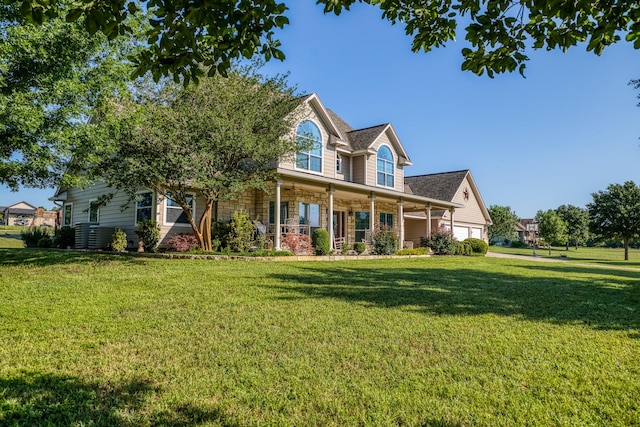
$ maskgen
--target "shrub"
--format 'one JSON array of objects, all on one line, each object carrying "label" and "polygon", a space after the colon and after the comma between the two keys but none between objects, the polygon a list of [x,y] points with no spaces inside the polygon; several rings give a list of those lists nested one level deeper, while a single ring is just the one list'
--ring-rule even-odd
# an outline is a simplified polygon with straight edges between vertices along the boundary
[{"label": "shrub", "polygon": [[526,243],[519,240],[514,240],[513,242],[512,240],[510,247],[513,248],[529,248],[529,245]]},{"label": "shrub", "polygon": [[190,234],[185,234],[181,233],[172,237],[167,243],[167,248],[169,251],[180,252],[187,252],[195,249],[199,247],[197,239],[194,235]]},{"label": "shrub", "polygon": [[386,229],[379,229],[374,233],[373,237],[372,252],[379,255],[389,255],[395,253],[398,246],[398,240],[395,234],[392,230]]},{"label": "shrub", "polygon": [[50,239],[50,233],[48,229],[44,227],[35,227],[31,229],[21,232],[21,237],[27,247],[32,248],[38,247],[38,243],[39,243],[41,239],[45,238]]},{"label": "shrub", "polygon": [[473,252],[473,248],[470,242],[466,241],[455,241],[454,244],[455,244],[454,255],[472,256]]},{"label": "shrub", "polygon": [[126,233],[122,230],[118,228],[112,236],[111,249],[117,252],[121,252],[126,250],[128,244],[127,241],[127,237]]},{"label": "shrub", "polygon": [[484,240],[476,238],[468,238],[463,242],[467,242],[471,245],[472,249],[473,255],[479,256],[483,256],[487,253],[488,249],[488,245]]},{"label": "shrub", "polygon": [[324,229],[319,229],[314,230],[312,237],[312,245],[314,249],[315,255],[325,255],[330,253],[331,251],[330,237],[328,231]]},{"label": "shrub", "polygon": [[429,240],[424,236],[420,236],[420,243],[419,247],[423,247],[428,248]]},{"label": "shrub", "polygon": [[69,226],[64,226],[56,230],[54,240],[54,244],[56,247],[65,249],[66,248],[75,246],[75,229]]},{"label": "shrub", "polygon": [[353,246],[354,251],[359,255],[365,252],[366,251],[366,247],[365,243],[361,242],[355,242]]},{"label": "shrub", "polygon": [[38,239],[37,246],[39,248],[51,248],[53,245],[53,241],[51,237],[47,236],[48,237],[42,237],[39,241]]},{"label": "shrub", "polygon": [[429,249],[425,247],[417,247],[419,248],[407,249],[402,249],[397,251],[395,255],[401,255],[405,256],[412,255],[428,255],[429,253]]},{"label": "shrub", "polygon": [[150,252],[156,252],[160,237],[160,229],[154,221],[148,220],[147,221],[138,222],[138,233],[139,237],[142,242],[144,249]]},{"label": "shrub", "polygon": [[341,249],[341,253],[344,254],[348,254],[348,252],[352,249],[350,244],[349,246],[349,244],[345,242],[342,247]]},{"label": "shrub", "polygon": [[295,233],[288,233],[282,238],[282,243],[287,247],[295,254],[309,254],[311,250],[311,240],[308,235],[299,234]]},{"label": "shrub", "polygon": [[229,229],[228,233],[227,244],[232,251],[237,252],[246,252],[252,245],[255,232],[255,226],[251,221],[247,213],[243,211],[235,211],[233,214],[229,223]]},{"label": "shrub", "polygon": [[213,223],[211,229],[212,243],[212,247],[214,251],[216,251],[223,247],[228,246],[228,240],[230,228],[228,224],[221,221],[216,221],[218,222]]},{"label": "shrub", "polygon": [[432,249],[435,255],[450,255],[454,253],[455,247],[455,242],[451,231],[447,230],[443,228],[440,228],[433,231],[430,239],[428,243],[428,247]]}]

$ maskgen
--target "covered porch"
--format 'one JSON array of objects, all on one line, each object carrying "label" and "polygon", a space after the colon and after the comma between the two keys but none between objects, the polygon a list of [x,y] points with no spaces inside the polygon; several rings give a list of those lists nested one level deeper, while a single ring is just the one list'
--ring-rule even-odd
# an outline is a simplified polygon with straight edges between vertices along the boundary
[{"label": "covered porch", "polygon": [[283,237],[288,233],[295,233],[311,235],[316,228],[324,228],[329,232],[332,249],[340,248],[343,243],[351,244],[362,241],[370,244],[373,231],[381,228],[392,230],[398,238],[400,248],[418,246],[421,238],[406,235],[405,218],[416,213],[425,214],[423,237],[429,238],[431,231],[431,211],[448,210],[450,214],[451,230],[454,226],[454,212],[459,204],[417,196],[379,187],[374,187],[288,170],[279,170],[279,179],[273,183],[273,191],[263,199],[264,218],[268,220],[268,238],[273,241],[274,249],[281,250]]}]

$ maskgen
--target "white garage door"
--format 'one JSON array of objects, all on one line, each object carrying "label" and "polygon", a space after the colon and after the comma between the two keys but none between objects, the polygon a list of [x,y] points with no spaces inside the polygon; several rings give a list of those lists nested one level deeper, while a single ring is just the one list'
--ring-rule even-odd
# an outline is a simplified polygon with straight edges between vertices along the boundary
[{"label": "white garage door", "polygon": [[482,228],[471,227],[471,237],[475,238],[482,239]]},{"label": "white garage door", "polygon": [[469,228],[467,227],[462,227],[454,226],[454,236],[458,241],[462,241],[468,238],[469,236]]}]

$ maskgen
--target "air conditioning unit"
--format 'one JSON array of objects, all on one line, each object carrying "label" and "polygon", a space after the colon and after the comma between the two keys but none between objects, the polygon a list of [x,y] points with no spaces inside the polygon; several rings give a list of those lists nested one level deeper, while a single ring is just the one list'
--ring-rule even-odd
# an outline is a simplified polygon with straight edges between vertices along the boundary
[{"label": "air conditioning unit", "polygon": [[115,227],[94,227],[89,228],[88,244],[88,248],[93,249],[107,249],[111,243],[115,232]]},{"label": "air conditioning unit", "polygon": [[89,247],[88,243],[89,235],[89,231],[91,226],[96,224],[87,222],[85,223],[77,223],[75,226],[75,243],[74,247],[77,249],[85,249]]}]

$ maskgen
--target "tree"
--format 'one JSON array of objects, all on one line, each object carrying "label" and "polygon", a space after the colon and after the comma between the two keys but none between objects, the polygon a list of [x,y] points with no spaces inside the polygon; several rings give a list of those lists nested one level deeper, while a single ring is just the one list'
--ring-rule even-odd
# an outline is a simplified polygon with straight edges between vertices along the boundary
[{"label": "tree", "polygon": [[628,181],[623,184],[610,184],[605,191],[599,191],[592,194],[593,202],[586,205],[591,219],[590,228],[592,232],[605,238],[622,238],[625,251],[624,259],[628,261],[629,242],[631,238],[640,236],[640,188],[632,181]]},{"label": "tree", "polygon": [[[623,37],[640,49],[640,4],[630,1],[593,2],[589,0],[557,1],[528,0],[519,2],[491,0],[425,1],[419,0],[317,0],[324,8],[325,13],[339,14],[355,3],[365,3],[380,8],[384,19],[404,25],[406,33],[413,37],[412,50],[426,52],[455,40],[458,23],[464,22],[468,47],[462,48],[463,62],[461,69],[492,76],[496,73],[518,70],[522,74],[527,60],[526,49],[566,49],[586,41],[586,49],[599,55],[607,46],[617,42]],[[74,9],[62,12],[56,8],[60,0],[4,0],[10,4],[19,4],[21,14],[37,23],[61,14],[69,21],[83,18],[86,29],[92,34],[101,31],[111,38],[131,31],[126,22],[127,15],[141,8],[152,10],[151,27],[146,34],[148,45],[136,58],[136,77],[151,70],[155,77],[172,75],[197,80],[205,71],[226,73],[235,58],[259,55],[268,60],[272,58],[284,59],[274,32],[289,23],[286,4],[277,0],[248,0],[196,2],[192,0],[116,0],[108,1],[78,0]]]},{"label": "tree", "polygon": [[571,205],[561,205],[556,209],[556,213],[564,220],[567,226],[567,232],[568,238],[566,244],[566,249],[569,250],[569,244],[571,243],[575,245],[576,250],[578,249],[578,245],[583,244],[588,239],[589,233],[589,215],[586,209],[581,208]]},{"label": "tree", "polygon": [[492,224],[488,226],[488,237],[490,242],[496,239],[508,239],[513,240],[517,238],[517,230],[516,226],[520,219],[513,210],[508,206],[491,205],[488,210],[492,221]]},{"label": "tree", "polygon": [[[160,98],[153,97],[141,103],[121,101],[115,102],[99,117],[101,134],[105,141],[112,141],[112,151],[100,154],[101,159],[92,170],[95,178],[100,178],[115,189],[125,189],[132,198],[141,187],[155,191],[179,204],[183,210],[203,250],[212,251],[211,236],[212,222],[217,220],[217,201],[223,199],[235,199],[250,188],[267,190],[268,182],[275,178],[274,161],[281,157],[292,155],[300,148],[291,132],[295,118],[294,110],[300,103],[282,77],[266,78],[258,74],[254,68],[232,70],[226,78],[218,76],[203,79],[199,86],[180,87],[169,85]],[[191,198],[194,191],[205,199],[204,211],[198,222],[191,210]]]},{"label": "tree", "polygon": [[538,211],[535,218],[538,225],[538,232],[540,237],[544,240],[548,247],[549,255],[551,255],[551,242],[564,242],[567,238],[567,226],[564,220],[553,210],[550,209],[546,211]]},{"label": "tree", "polygon": [[83,28],[84,18],[68,24],[62,19],[51,19],[39,26],[28,23],[16,6],[2,5],[0,12],[0,182],[16,192],[20,186],[51,187],[67,167],[67,161],[73,153],[80,158],[82,149],[88,140],[86,122],[93,108],[100,103],[105,94],[125,93],[128,89],[126,82],[131,70],[122,59],[136,48],[122,38],[109,42],[101,33],[90,37]]}]

